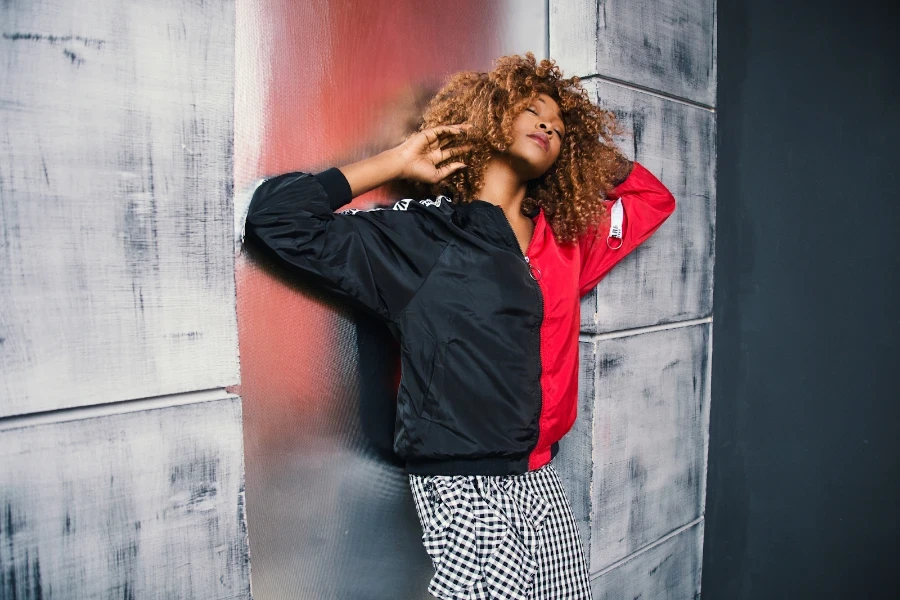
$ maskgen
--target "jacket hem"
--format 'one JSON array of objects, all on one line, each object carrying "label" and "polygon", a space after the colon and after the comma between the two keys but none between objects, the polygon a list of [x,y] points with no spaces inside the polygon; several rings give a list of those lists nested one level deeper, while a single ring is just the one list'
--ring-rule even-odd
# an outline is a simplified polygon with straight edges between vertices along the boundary
[{"label": "jacket hem", "polygon": [[529,464],[528,455],[520,459],[503,458],[439,459],[406,459],[406,469],[408,473],[418,475],[461,475],[465,476],[482,475],[490,475],[495,476],[523,474],[529,471]]}]

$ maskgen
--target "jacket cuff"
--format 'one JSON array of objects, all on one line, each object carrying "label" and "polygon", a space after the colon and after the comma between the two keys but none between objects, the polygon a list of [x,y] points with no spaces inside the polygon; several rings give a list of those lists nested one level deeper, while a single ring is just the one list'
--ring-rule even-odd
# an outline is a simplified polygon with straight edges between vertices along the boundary
[{"label": "jacket cuff", "polygon": [[634,186],[641,176],[641,172],[646,172],[646,169],[641,164],[636,161],[632,161],[632,167],[626,178],[613,188],[608,196],[611,199],[615,199],[620,197]]},{"label": "jacket cuff", "polygon": [[622,184],[629,176],[633,169],[634,161],[629,160],[626,156],[619,156],[619,163],[613,176],[613,187],[616,187]]},{"label": "jacket cuff", "polygon": [[352,191],[349,183],[341,171],[337,168],[330,168],[313,176],[324,189],[329,198],[330,209],[333,211],[349,203],[352,199]]}]

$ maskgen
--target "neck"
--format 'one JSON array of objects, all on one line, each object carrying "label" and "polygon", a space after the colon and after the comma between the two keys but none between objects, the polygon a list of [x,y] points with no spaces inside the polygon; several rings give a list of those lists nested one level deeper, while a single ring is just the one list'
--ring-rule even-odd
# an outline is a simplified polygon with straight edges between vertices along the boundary
[{"label": "neck", "polygon": [[503,155],[495,155],[489,159],[485,170],[483,187],[476,193],[478,198],[501,207],[508,219],[515,219],[522,216],[521,209],[526,193],[526,182],[521,179],[507,157]]}]

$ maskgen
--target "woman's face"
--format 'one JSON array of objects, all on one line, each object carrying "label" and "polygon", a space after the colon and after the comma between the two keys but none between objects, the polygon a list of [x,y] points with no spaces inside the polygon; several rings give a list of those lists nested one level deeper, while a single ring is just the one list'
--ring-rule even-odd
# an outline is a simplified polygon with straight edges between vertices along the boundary
[{"label": "woman's face", "polygon": [[515,167],[525,181],[540,177],[550,169],[557,159],[561,151],[562,139],[565,135],[565,128],[558,104],[549,95],[541,94],[530,103],[523,112],[514,119],[512,129],[513,143],[507,148],[506,153],[513,161]]}]

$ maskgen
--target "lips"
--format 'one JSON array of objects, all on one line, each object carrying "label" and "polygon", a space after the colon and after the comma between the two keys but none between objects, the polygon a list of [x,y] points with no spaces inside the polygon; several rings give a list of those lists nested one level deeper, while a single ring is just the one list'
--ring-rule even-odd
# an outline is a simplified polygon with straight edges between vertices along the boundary
[{"label": "lips", "polygon": [[542,147],[545,152],[549,150],[549,139],[547,135],[542,133],[534,133],[532,134],[528,134],[528,137],[532,139]]}]

